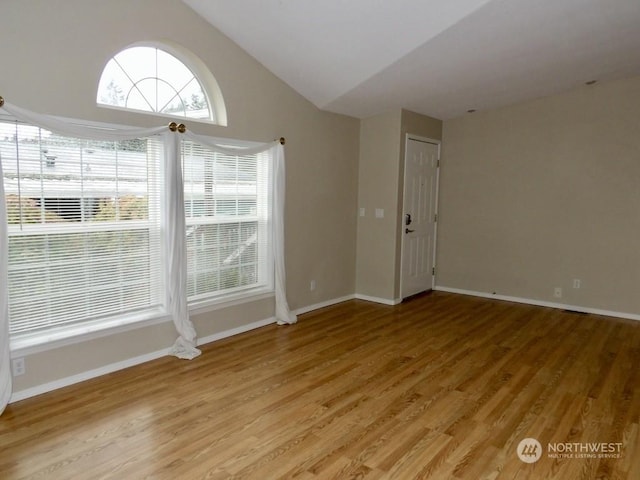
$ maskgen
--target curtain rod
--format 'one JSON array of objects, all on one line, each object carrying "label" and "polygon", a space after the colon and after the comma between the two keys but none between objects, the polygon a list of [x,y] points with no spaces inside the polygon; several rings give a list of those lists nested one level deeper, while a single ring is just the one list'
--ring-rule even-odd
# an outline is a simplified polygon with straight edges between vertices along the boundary
[{"label": "curtain rod", "polygon": [[[183,123],[178,124],[175,122],[171,122],[168,127],[173,132],[178,131],[179,133],[183,133],[186,131],[186,127]],[[285,144],[286,141],[284,137],[280,137],[278,142],[282,145],[286,145]],[[0,108],[4,106],[5,101],[3,97],[1,95],[0,97]]]},{"label": "curtain rod", "polygon": [[[186,127],[183,123],[178,124],[175,122],[171,122],[168,127],[173,132],[185,133],[186,129]],[[286,141],[284,137],[280,137],[278,140],[281,145],[285,145]],[[2,98],[1,96],[0,99]],[[1,102],[0,105],[1,107]]]}]

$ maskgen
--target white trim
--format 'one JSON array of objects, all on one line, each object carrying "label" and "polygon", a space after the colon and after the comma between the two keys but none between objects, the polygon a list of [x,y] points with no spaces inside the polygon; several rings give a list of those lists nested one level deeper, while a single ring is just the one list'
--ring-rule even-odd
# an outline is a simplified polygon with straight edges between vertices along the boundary
[{"label": "white trim", "polygon": [[[160,350],[121,361],[57,380],[19,391],[13,392],[10,401],[12,403],[110,373],[160,358],[169,354],[169,348]],[[438,291],[513,302],[561,309],[632,320],[640,321],[640,315],[636,314],[584,307],[488,293],[448,287],[444,286],[437,286],[433,289]],[[403,299],[396,299],[392,300],[359,294],[353,294],[319,303],[298,309],[294,313],[298,315],[353,299],[365,300],[392,306],[401,303]],[[244,325],[198,339],[198,345],[210,343],[255,329],[275,323],[275,316]],[[24,350],[12,353],[12,357],[27,355]],[[36,353],[34,350],[28,353]]]},{"label": "white trim", "polygon": [[318,303],[308,306],[299,308],[293,312],[296,315],[301,315],[319,309],[330,306],[350,300],[356,298],[354,294],[341,297]]},{"label": "white trim", "polygon": [[172,321],[169,315],[158,311],[156,314],[148,318],[133,314],[113,318],[115,320],[74,325],[62,329],[55,334],[50,332],[31,335],[17,335],[11,338],[11,358],[26,356],[62,347],[113,335],[128,331]]},{"label": "white trim", "polygon": [[494,294],[485,292],[480,292],[441,286],[436,286],[434,290],[452,293],[501,300],[538,306],[554,308],[584,313],[607,316],[618,318],[640,321],[640,314],[626,313],[580,306],[575,305],[563,304],[532,299]]},{"label": "white trim", "polygon": [[[185,64],[189,68],[203,88],[203,92],[207,98],[211,110],[213,111],[215,118],[212,123],[221,126],[226,127],[228,123],[227,111],[223,95],[218,82],[209,68],[196,54],[179,44],[165,39],[158,42],[139,42],[138,45],[154,46],[169,53]],[[130,46],[135,46],[135,43]]]},{"label": "white trim", "polygon": [[[21,338],[18,334],[11,339],[11,357],[16,358],[30,355],[121,333],[173,321],[169,315],[158,312],[151,317],[143,319],[138,315],[127,315],[111,322],[98,323],[94,325],[82,324],[71,326],[55,335],[51,333],[46,333],[30,337],[26,335]],[[273,298],[275,293],[271,290],[267,292],[257,292],[249,296],[246,291],[209,301],[189,305],[189,312],[190,316],[198,315],[235,306]]]},{"label": "white trim", "polygon": [[439,185],[440,181],[440,169],[441,151],[442,147],[441,142],[438,142],[438,155],[436,171],[436,182],[435,203],[434,212],[436,216],[436,220],[434,226],[434,239],[433,252],[432,265],[433,269],[432,280],[432,289],[435,289],[436,284],[437,264],[436,266],[437,256],[436,254],[437,250],[438,231],[439,209],[439,197],[440,189]]},{"label": "white trim", "polygon": [[406,133],[405,138],[405,142],[410,139],[426,143],[429,143],[440,146],[442,142],[441,140],[435,139],[414,134],[410,133]]},{"label": "white trim", "polygon": [[10,403],[16,402],[21,400],[45,393],[74,384],[107,374],[156,359],[165,356],[169,355],[169,348],[164,349],[114,363],[57,380],[15,392],[11,396]]},{"label": "white trim", "polygon": [[402,303],[402,298],[393,299],[389,299],[359,294],[355,294],[355,298],[361,300],[369,301],[386,305],[392,306]]},{"label": "white trim", "polygon": [[166,114],[159,112],[151,112],[147,110],[140,110],[129,107],[121,107],[99,103],[96,96],[96,103],[98,107],[170,118],[179,121],[194,121],[212,125],[227,126],[228,121],[226,107],[222,93],[217,81],[206,64],[195,54],[179,44],[166,40],[159,41],[145,41],[135,42],[121,49],[115,53],[103,65],[100,78],[95,93],[99,93],[97,89],[107,64],[118,54],[128,49],[136,47],[146,47],[158,49],[174,57],[186,67],[193,75],[201,87],[208,103],[210,113],[208,118],[195,118],[178,115]]},{"label": "white trim", "polygon": [[[74,375],[60,379],[23,390],[15,392],[11,395],[10,403],[15,402],[84,381],[147,362],[169,355],[170,347],[166,348],[110,364]],[[271,317],[264,320],[258,321],[198,339],[197,345],[209,343],[229,337],[271,324],[276,322],[275,317]]]},{"label": "white trim", "polygon": [[234,328],[200,338],[197,339],[197,344],[198,346],[210,343],[233,336],[276,323],[276,317],[271,317],[266,319],[254,322]]},{"label": "white trim", "polygon": [[264,287],[260,287],[254,292],[242,290],[234,294],[230,294],[222,295],[217,298],[200,301],[189,304],[189,315],[197,315],[213,311],[227,308],[248,303],[260,301],[265,299],[274,298],[275,294],[273,288]]}]

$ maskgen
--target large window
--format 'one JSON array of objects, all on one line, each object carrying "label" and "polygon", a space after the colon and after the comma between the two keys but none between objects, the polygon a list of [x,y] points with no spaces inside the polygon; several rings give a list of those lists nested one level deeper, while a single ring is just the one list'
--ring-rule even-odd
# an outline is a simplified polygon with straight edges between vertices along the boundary
[{"label": "large window", "polygon": [[[119,142],[89,141],[60,136],[38,128],[13,122],[0,122],[0,153],[8,214],[10,331],[12,335],[37,334],[84,326],[100,328],[121,321],[132,321],[160,314],[167,305],[165,279],[168,257],[164,252],[162,222],[165,196],[162,191],[162,145],[158,140],[140,139]],[[271,159],[267,153],[251,155],[222,155],[189,141],[182,141],[182,148],[188,265],[188,297],[191,304],[223,300],[230,296],[273,290],[273,260],[271,252]]]},{"label": "large window", "polygon": [[14,123],[0,123],[0,149],[8,217],[10,325],[10,333],[33,332],[85,322],[99,321],[110,316],[160,307],[162,300],[162,282],[159,266],[161,255],[159,213],[158,171],[156,162],[149,155],[149,146],[145,140],[118,142],[94,142],[62,137],[38,128]]}]

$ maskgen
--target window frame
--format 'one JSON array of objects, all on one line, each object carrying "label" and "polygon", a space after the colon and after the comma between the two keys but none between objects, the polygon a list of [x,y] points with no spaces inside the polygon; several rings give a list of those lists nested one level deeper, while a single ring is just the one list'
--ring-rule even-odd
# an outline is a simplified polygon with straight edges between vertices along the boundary
[{"label": "window frame", "polygon": [[120,53],[128,49],[136,47],[144,47],[155,48],[171,55],[183,64],[193,75],[200,84],[209,105],[210,115],[209,119],[187,117],[166,113],[156,112],[100,103],[96,97],[96,107],[124,112],[155,116],[163,118],[181,119],[181,121],[197,122],[212,125],[227,126],[227,111],[221,89],[217,81],[205,63],[197,56],[177,43],[169,41],[141,41],[127,45],[111,55],[103,65],[96,86],[97,93],[106,67],[112,59]]},{"label": "window frame", "polygon": [[[96,320],[87,320],[80,323],[61,324],[48,329],[14,333],[10,335],[11,351],[35,347],[39,351],[47,350],[68,343],[76,343],[75,337],[86,338],[87,333],[102,336],[106,330],[125,327],[130,330],[130,325],[154,323],[160,318],[166,321],[165,293],[159,293],[158,302],[139,309],[130,310],[126,312],[105,315]],[[160,217],[163,206],[161,193],[152,188],[149,192],[159,208],[150,210],[147,220],[129,220],[121,223],[117,221],[53,223],[47,224],[7,224],[7,231],[9,242],[11,238],[28,237],[36,238],[45,235],[88,234],[104,232],[129,231],[133,232],[148,231],[150,237],[160,235]],[[7,125],[28,127],[39,130],[48,130],[21,121],[3,111],[0,111],[0,122]],[[98,129],[129,128],[112,124],[64,119],[73,123],[86,125]],[[156,291],[166,292],[165,281],[160,271],[158,277],[160,283],[155,284]],[[156,166],[150,173],[153,183],[160,186],[159,170]],[[158,246],[160,254],[164,256],[164,242],[160,239]],[[65,135],[61,137],[76,140],[81,144],[84,140]],[[158,266],[162,268],[161,261]]]},{"label": "window frame", "polygon": [[[158,308],[151,308],[142,312],[137,312],[119,315],[94,321],[89,321],[41,332],[27,332],[10,335],[10,348],[15,355],[29,355],[105,337],[128,331],[161,324],[172,323],[172,319],[165,306]],[[234,306],[275,299],[275,285],[274,281],[275,269],[273,254],[273,221],[272,210],[268,216],[270,249],[268,265],[268,284],[226,293],[209,298],[187,302],[189,315],[200,315]],[[99,129],[128,128],[120,124],[63,118],[74,123],[95,127]],[[211,137],[207,137],[216,143],[229,146],[244,147],[259,145],[259,142]],[[5,112],[0,111],[0,122],[15,122],[26,125]],[[274,193],[272,187],[269,192],[270,209],[273,210]],[[269,165],[269,175],[273,178],[273,160]],[[34,230],[40,227],[31,226]]]},{"label": "window frame", "polygon": [[[244,297],[251,296],[262,298],[273,297],[275,293],[275,264],[273,244],[274,238],[273,210],[274,206],[274,194],[273,185],[275,172],[273,159],[265,159],[262,166],[257,165],[258,170],[262,169],[261,174],[269,177],[266,182],[258,182],[258,186],[262,185],[266,190],[257,194],[266,197],[267,205],[257,205],[257,212],[250,220],[247,216],[247,221],[261,221],[265,224],[263,234],[266,235],[268,241],[258,245],[260,251],[258,255],[266,257],[264,269],[259,272],[262,279],[260,284],[252,287],[242,286],[215,294],[202,297],[188,299],[189,309],[201,313],[209,308],[214,308],[222,304],[223,308],[226,304],[235,305],[241,303]],[[210,136],[206,136],[211,142],[224,147],[233,148],[245,148],[257,146],[261,143],[243,140],[234,140]],[[241,223],[243,217],[223,217],[218,220],[200,222],[196,222],[185,214],[186,228],[200,224],[214,223],[225,224]],[[183,183],[186,192],[186,185],[183,177]]]}]

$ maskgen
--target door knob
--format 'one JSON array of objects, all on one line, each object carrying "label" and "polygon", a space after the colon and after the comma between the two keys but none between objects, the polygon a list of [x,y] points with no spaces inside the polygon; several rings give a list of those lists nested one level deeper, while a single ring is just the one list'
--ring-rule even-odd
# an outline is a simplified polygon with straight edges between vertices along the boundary
[{"label": "door knob", "polygon": [[415,231],[416,230],[408,229],[410,228],[405,228],[405,233],[407,234]]}]

